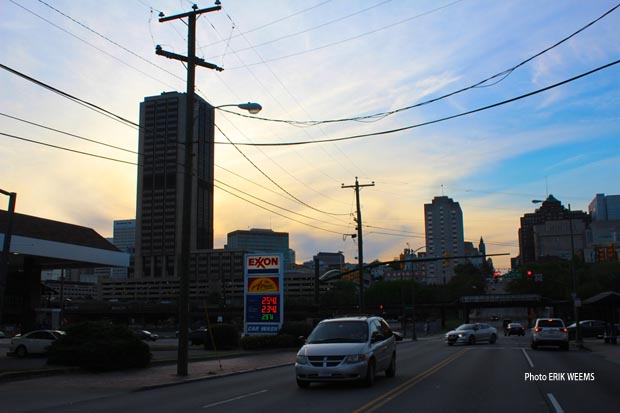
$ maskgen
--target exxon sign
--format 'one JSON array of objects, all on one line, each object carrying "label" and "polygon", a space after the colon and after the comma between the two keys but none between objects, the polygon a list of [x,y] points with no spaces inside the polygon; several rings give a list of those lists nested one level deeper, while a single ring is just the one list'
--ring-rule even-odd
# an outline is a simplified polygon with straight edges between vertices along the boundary
[{"label": "exxon sign", "polygon": [[280,271],[280,267],[282,264],[280,255],[251,255],[246,257],[246,266],[248,275],[259,274],[278,274]]}]

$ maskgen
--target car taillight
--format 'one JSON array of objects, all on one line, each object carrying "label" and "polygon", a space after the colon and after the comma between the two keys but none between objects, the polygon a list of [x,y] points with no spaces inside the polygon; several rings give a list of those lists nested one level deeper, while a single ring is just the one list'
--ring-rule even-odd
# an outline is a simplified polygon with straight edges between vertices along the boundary
[{"label": "car taillight", "polygon": [[566,333],[568,332],[567,328],[565,327],[561,329],[563,330],[562,331]]},{"label": "car taillight", "polygon": [[543,328],[537,327],[533,330],[537,333],[539,332],[543,330],[541,329]]}]

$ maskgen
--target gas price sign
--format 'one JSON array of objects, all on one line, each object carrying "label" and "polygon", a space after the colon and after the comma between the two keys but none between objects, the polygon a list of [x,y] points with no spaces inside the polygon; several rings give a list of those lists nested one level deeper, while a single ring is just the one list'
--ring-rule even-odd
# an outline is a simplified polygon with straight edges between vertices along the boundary
[{"label": "gas price sign", "polygon": [[245,297],[244,325],[246,334],[277,334],[282,325],[283,317],[283,263],[281,254],[264,255],[260,254],[246,254],[245,259],[245,277],[244,281]]}]

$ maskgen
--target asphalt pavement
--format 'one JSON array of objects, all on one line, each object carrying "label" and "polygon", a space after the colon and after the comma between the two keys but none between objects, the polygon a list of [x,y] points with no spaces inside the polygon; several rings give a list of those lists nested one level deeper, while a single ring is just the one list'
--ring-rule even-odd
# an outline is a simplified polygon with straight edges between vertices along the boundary
[{"label": "asphalt pavement", "polygon": [[[224,376],[294,364],[297,349],[286,349],[263,351],[213,352],[195,348],[190,351],[190,361],[188,365],[188,373],[185,377],[177,375],[176,353],[170,349],[170,345],[152,345],[153,361],[150,367],[143,369],[134,369],[102,373],[89,373],[76,368],[60,368],[46,365],[44,357],[37,358],[17,359],[3,355],[0,359],[0,390],[3,383],[19,380],[34,380],[41,377],[54,375],[68,387],[110,390],[138,391],[211,379]],[[617,364],[620,372],[620,345],[607,344],[599,339],[585,339],[583,349],[579,349],[571,342],[571,351],[590,351],[599,354],[610,362]],[[420,341],[441,338],[436,335],[419,337]],[[4,346],[0,345],[0,350],[4,351]]]}]

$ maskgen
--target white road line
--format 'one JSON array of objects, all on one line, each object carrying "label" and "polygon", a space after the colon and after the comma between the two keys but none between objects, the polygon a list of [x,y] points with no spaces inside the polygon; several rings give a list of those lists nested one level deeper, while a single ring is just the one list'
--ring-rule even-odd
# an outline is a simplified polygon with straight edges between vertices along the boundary
[{"label": "white road line", "polygon": [[216,406],[234,401],[254,396],[268,391],[269,390],[265,389],[256,392],[238,396],[233,398],[213,403],[203,406],[203,408],[208,408]]},{"label": "white road line", "polygon": [[547,393],[547,396],[552,404],[554,408],[556,413],[564,413],[564,411],[561,407],[557,400],[555,398],[552,393]]},{"label": "white road line", "polygon": [[521,348],[523,349],[521,349],[530,366],[531,369],[532,367],[533,369],[534,365],[531,359],[527,353],[525,349]]}]

